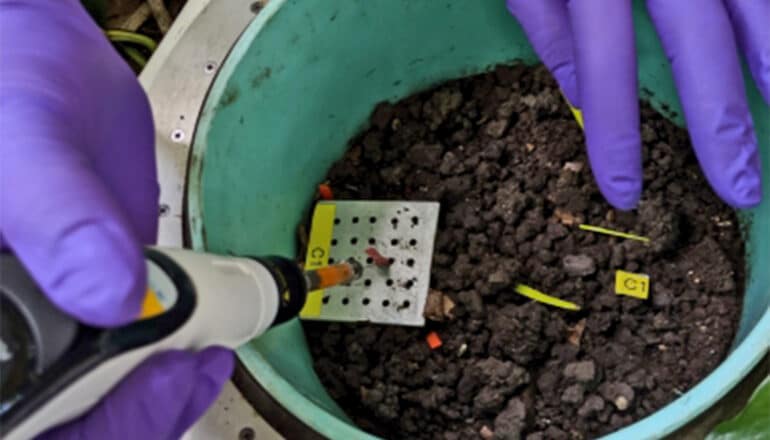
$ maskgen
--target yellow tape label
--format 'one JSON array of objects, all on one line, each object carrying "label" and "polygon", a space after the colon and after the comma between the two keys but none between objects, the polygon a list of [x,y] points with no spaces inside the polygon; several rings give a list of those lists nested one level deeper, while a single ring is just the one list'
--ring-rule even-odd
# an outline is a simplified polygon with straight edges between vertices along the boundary
[{"label": "yellow tape label", "polygon": [[562,95],[570,110],[574,118],[582,130],[584,129],[584,125],[582,111],[578,108],[574,107],[565,94],[562,91]]},{"label": "yellow tape label", "polygon": [[580,310],[580,306],[574,303],[557,298],[546,294],[526,285],[519,284],[516,285],[514,290],[518,293],[529,298],[542,303],[565,309],[575,311]]},{"label": "yellow tape label", "polygon": [[147,288],[145,296],[142,305],[139,319],[144,319],[151,318],[160,314],[164,312],[165,310],[164,306],[161,303],[155,291],[150,288]]},{"label": "yellow tape label", "polygon": [[634,234],[617,231],[611,229],[595,226],[584,224],[580,224],[579,229],[592,232],[623,238],[639,241],[646,243],[650,242],[649,238],[641,236]]},{"label": "yellow tape label", "polygon": [[[309,270],[323,267],[328,265],[329,256],[334,224],[336,205],[332,203],[319,203],[316,207],[313,215],[305,262],[305,268]],[[300,317],[304,318],[320,316],[321,312],[324,290],[318,290],[309,292],[304,306],[300,313]]]},{"label": "yellow tape label", "polygon": [[616,273],[615,286],[616,294],[630,296],[641,299],[647,299],[649,295],[649,276],[645,274],[638,274],[617,270]]},{"label": "yellow tape label", "polygon": [[570,104],[568,103],[570,109],[572,113],[574,118],[581,128],[581,130],[584,126],[582,113],[580,109],[574,107]]}]

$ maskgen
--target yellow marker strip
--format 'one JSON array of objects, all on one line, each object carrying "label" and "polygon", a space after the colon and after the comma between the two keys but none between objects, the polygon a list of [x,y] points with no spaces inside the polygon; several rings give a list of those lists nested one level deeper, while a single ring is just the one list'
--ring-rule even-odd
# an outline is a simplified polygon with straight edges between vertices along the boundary
[{"label": "yellow marker strip", "polygon": [[559,299],[555,297],[546,294],[528,286],[521,284],[515,286],[515,291],[520,294],[536,301],[565,309],[575,311],[580,310],[579,306],[571,302]]},{"label": "yellow marker strip", "polygon": [[142,305],[139,319],[145,319],[153,317],[159,315],[165,311],[163,306],[160,302],[156,294],[152,289],[148,288],[145,295]]},{"label": "yellow marker strip", "polygon": [[616,273],[615,286],[616,294],[630,296],[641,299],[647,299],[649,295],[649,276],[645,274],[638,274],[617,270]]},{"label": "yellow marker strip", "polygon": [[584,224],[579,225],[580,230],[584,230],[603,234],[613,236],[640,241],[646,243],[650,242],[649,238],[629,233],[621,232],[605,228]]},{"label": "yellow marker strip", "polygon": [[576,108],[569,104],[569,101],[568,103],[569,107],[572,113],[574,118],[581,128],[582,130],[584,127],[582,113],[580,109]]},{"label": "yellow marker strip", "polygon": [[582,130],[584,127],[583,118],[581,110],[573,106],[569,100],[563,92],[562,91],[562,95],[570,110],[574,118],[581,128]]},{"label": "yellow marker strip", "polygon": [[[328,262],[334,224],[336,205],[332,203],[319,203],[316,207],[313,215],[305,262],[305,270],[311,270],[327,266]],[[308,293],[305,305],[299,314],[301,318],[317,317],[321,314],[322,302],[324,294],[324,290],[316,290]]]}]

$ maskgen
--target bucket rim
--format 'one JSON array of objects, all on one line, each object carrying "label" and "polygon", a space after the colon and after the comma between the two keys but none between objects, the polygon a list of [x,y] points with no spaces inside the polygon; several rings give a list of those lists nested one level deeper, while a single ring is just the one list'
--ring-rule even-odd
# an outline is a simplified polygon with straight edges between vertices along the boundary
[{"label": "bucket rim", "polygon": [[[735,345],[726,359],[706,377],[689,390],[659,410],[619,430],[602,437],[606,440],[638,439],[659,438],[675,432],[714,405],[740,382],[761,360],[770,350],[770,306],[740,343]],[[211,126],[216,110],[216,106],[226,93],[227,81],[238,67],[241,57],[247,52],[250,42],[257,38],[279,10],[286,4],[288,0],[271,0],[243,33],[222,66],[221,70],[210,91],[201,114],[195,141],[192,146],[188,182],[186,220],[192,248],[202,250],[206,248],[203,220],[203,190],[202,185],[203,159],[206,147],[206,135]],[[246,345],[237,350],[238,355],[256,380],[275,400],[300,421],[325,436],[332,438],[348,438],[373,440],[380,439],[342,420],[320,407],[311,399],[301,393],[276,370],[259,351]],[[287,325],[299,325],[295,322]]]}]

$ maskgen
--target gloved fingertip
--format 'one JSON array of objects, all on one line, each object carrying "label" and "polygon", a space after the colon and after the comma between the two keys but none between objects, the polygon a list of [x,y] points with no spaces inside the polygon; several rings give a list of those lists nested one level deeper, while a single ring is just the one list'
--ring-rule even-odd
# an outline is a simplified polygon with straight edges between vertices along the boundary
[{"label": "gloved fingertip", "polygon": [[225,383],[231,377],[234,366],[234,356],[231,351],[220,347],[210,347],[195,354],[196,362],[195,366],[197,379],[193,381],[194,385],[187,404],[172,431],[172,438],[178,438],[211,406],[220,394]]},{"label": "gloved fingertip", "polygon": [[212,381],[216,386],[220,387],[227,379],[231,377],[234,369],[234,355],[231,350],[221,347],[209,347],[196,354],[198,371]]},{"label": "gloved fingertip", "polygon": [[568,66],[562,69],[564,70],[559,72],[554,71],[553,74],[557,81],[564,95],[567,99],[570,105],[575,108],[580,108],[580,103],[577,83],[577,79],[574,65],[570,64]]},{"label": "gloved fingertip", "polygon": [[761,64],[757,68],[758,73],[755,75],[758,88],[762,96],[767,104],[770,105],[770,49],[763,55],[763,59],[758,63]]},{"label": "gloved fingertip", "polygon": [[616,180],[602,189],[602,193],[611,205],[621,211],[628,211],[636,207],[641,196],[642,187],[641,180],[629,179]]},{"label": "gloved fingertip", "polygon": [[[614,207],[623,211],[631,210],[636,207],[641,196],[643,183],[642,174],[641,137],[635,133],[631,135],[622,136],[616,142],[588,142],[589,159],[595,180],[603,196]],[[587,138],[591,138],[588,131],[592,128],[587,128]]]},{"label": "gloved fingertip", "polygon": [[135,320],[139,313],[146,285],[146,267],[141,249],[128,234],[120,227],[99,222],[80,225],[69,231],[55,245],[54,254],[50,260],[56,262],[55,267],[48,268],[50,276],[45,277],[49,281],[44,288],[57,305],[86,324],[103,327],[121,325]]},{"label": "gloved fingertip", "polygon": [[731,206],[737,209],[747,209],[755,207],[761,202],[762,194],[761,176],[757,167],[749,166],[734,175],[731,181],[726,188],[722,189],[718,186],[716,190],[720,197]]},{"label": "gloved fingertip", "polygon": [[711,137],[693,135],[696,152],[702,170],[714,191],[724,202],[736,209],[747,209],[755,207],[762,201],[762,189],[761,164],[758,149],[758,144],[749,120],[749,124],[724,124],[729,130],[725,128],[716,131],[715,137],[721,138],[713,142]]}]

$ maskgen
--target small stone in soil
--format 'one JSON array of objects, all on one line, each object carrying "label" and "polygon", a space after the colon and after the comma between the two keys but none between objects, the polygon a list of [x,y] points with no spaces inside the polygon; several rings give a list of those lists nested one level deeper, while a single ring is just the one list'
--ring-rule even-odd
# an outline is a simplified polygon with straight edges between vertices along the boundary
[{"label": "small stone in soil", "polygon": [[544,439],[551,440],[565,440],[569,437],[567,433],[560,429],[554,426],[550,426],[545,430],[545,434]]},{"label": "small stone in soil", "polygon": [[465,307],[472,317],[482,317],[484,313],[484,305],[483,300],[478,292],[473,290],[469,291],[463,291],[458,294],[458,299],[461,304]]},{"label": "small stone in soil", "polygon": [[614,403],[618,410],[625,411],[630,406],[634,399],[635,395],[633,388],[628,384],[621,382],[606,382],[598,387],[599,393],[608,401]]},{"label": "small stone in soil", "polygon": [[587,361],[575,362],[567,364],[564,369],[563,374],[565,377],[577,380],[577,381],[586,383],[594,381],[596,377],[596,366],[594,360],[589,360]]},{"label": "small stone in soil", "polygon": [[510,284],[512,281],[510,275],[504,271],[499,269],[494,272],[490,274],[487,280],[490,286],[494,290],[499,289]]},{"label": "small stone in soil", "polygon": [[571,276],[581,277],[593,274],[596,270],[596,266],[593,258],[583,254],[577,255],[568,255],[563,258],[563,266],[566,272]]},{"label": "small stone in soil", "polygon": [[572,404],[576,404],[582,402],[584,393],[583,385],[579,384],[574,384],[567,387],[562,394],[561,401],[565,403]]},{"label": "small stone in soil", "polygon": [[603,410],[605,406],[604,401],[602,398],[596,395],[590,395],[585,401],[578,411],[578,415],[582,417],[587,417],[597,413]]},{"label": "small stone in soil", "polygon": [[431,166],[441,158],[443,151],[443,147],[439,144],[433,144],[417,143],[408,150],[406,160],[413,165],[426,168]]},{"label": "small stone in soil", "polygon": [[494,426],[495,438],[503,440],[519,440],[525,427],[526,411],[526,407],[522,400],[518,398],[513,398],[508,403],[505,409],[495,417]]},{"label": "small stone in soil", "polygon": [[505,396],[497,387],[484,386],[476,395],[473,401],[475,409],[480,413],[493,413],[501,408],[505,401]]}]

